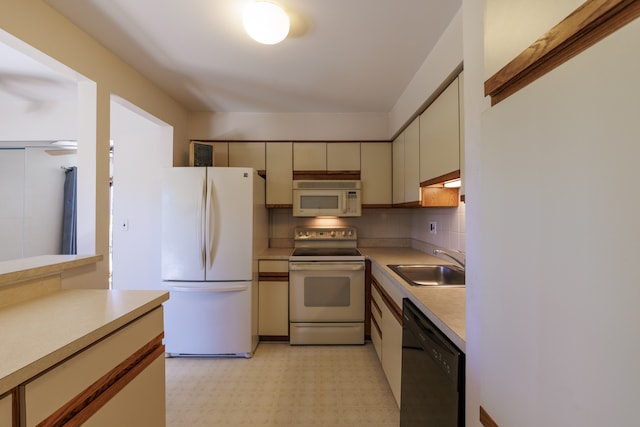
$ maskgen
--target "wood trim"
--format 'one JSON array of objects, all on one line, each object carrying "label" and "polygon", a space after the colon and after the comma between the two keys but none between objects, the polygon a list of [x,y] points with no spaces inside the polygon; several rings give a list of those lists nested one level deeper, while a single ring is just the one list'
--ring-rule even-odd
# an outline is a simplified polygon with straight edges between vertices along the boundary
[{"label": "wood trim", "polygon": [[424,181],[420,183],[420,187],[425,187],[438,184],[442,184],[446,181],[448,181],[461,178],[461,170],[457,170],[452,172]]},{"label": "wood trim", "polygon": [[479,411],[479,419],[481,424],[485,427],[499,427],[498,425],[490,416],[482,406],[480,406]]},{"label": "wood trim", "polygon": [[20,389],[17,387],[10,392],[12,396],[12,427],[20,427],[21,408],[20,393]]},{"label": "wood trim", "polygon": [[406,202],[394,204],[393,205],[394,208],[412,208],[421,207],[420,201],[414,201],[410,202]]},{"label": "wood trim", "polygon": [[362,204],[361,208],[362,207],[364,209],[386,209],[394,207],[392,206],[394,205],[390,203],[388,204]]},{"label": "wood trim", "polygon": [[39,427],[73,427],[80,426],[102,407],[154,361],[159,357],[163,357],[165,348],[162,342],[165,333],[161,333],[134,353],[121,363],[37,425]]},{"label": "wood trim", "polygon": [[387,292],[383,288],[381,284],[376,280],[373,275],[371,282],[372,284],[380,294],[385,304],[399,323],[402,324],[402,310],[393,300]]},{"label": "wood trim", "polygon": [[288,281],[289,277],[289,273],[287,272],[261,272],[260,271],[258,280],[262,282],[279,282]]},{"label": "wood trim", "polygon": [[294,170],[293,173],[293,180],[361,180],[361,171],[351,171],[347,170],[343,171],[328,171],[306,170]]},{"label": "wood trim", "polygon": [[432,187],[421,187],[422,199],[421,207],[457,207],[459,204],[459,188]]},{"label": "wood trim", "polygon": [[485,96],[491,96],[491,104],[495,105],[604,38],[640,16],[640,3],[636,0],[588,0],[571,14],[541,37],[485,82]]},{"label": "wood trim", "polygon": [[271,209],[291,209],[293,208],[292,204],[266,204],[266,208]]},{"label": "wood trim", "polygon": [[375,300],[375,299],[372,298],[371,301],[372,304],[378,313],[379,316],[383,315],[382,314],[381,310],[379,306]]},{"label": "wood trim", "polygon": [[380,326],[378,325],[376,320],[372,316],[371,323],[377,331],[379,336],[382,338],[382,332]]},{"label": "wood trim", "polygon": [[279,342],[285,342],[289,340],[289,336],[284,336],[260,335],[259,337],[260,341]]}]

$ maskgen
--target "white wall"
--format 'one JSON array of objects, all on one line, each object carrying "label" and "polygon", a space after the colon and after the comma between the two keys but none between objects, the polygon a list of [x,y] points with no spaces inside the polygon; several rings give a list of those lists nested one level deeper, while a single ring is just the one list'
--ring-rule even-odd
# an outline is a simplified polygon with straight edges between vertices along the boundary
[{"label": "white wall", "polygon": [[64,167],[76,166],[76,154],[54,156],[47,154],[45,147],[27,147],[18,149],[0,149],[0,199],[2,203],[0,211],[0,260],[6,260],[48,254],[57,254],[61,253],[63,205],[65,174]]},{"label": "white wall", "polygon": [[172,128],[150,120],[116,102],[111,102],[111,133],[114,143],[113,175],[114,179],[113,194],[113,266],[112,288],[117,289],[158,289],[161,282],[160,272],[161,186],[162,169],[172,166]]},{"label": "white wall", "polygon": [[189,120],[189,138],[194,139],[240,140],[318,140],[322,141],[343,140],[389,140],[388,117],[387,113],[338,113],[334,114],[324,113],[223,113],[201,112],[191,114]]},{"label": "white wall", "polygon": [[[109,176],[110,100],[112,95],[119,96],[173,127],[173,152],[176,159],[184,158],[188,149],[186,110],[178,104],[155,85],[61,15],[42,0],[24,0],[19,2],[2,2],[0,17],[0,41],[15,47],[53,68],[60,70],[79,83],[80,106],[76,123],[79,142],[79,216],[78,221],[79,251],[103,254],[107,258],[109,247]],[[108,262],[98,263],[96,270],[89,279],[91,286],[108,287]]]},{"label": "white wall", "polygon": [[[482,117],[482,147],[477,158],[482,167],[477,196],[479,220],[467,224],[469,234],[478,233],[480,237],[467,251],[475,252],[482,267],[477,284],[482,295],[475,316],[467,319],[467,324],[477,324],[482,340],[468,365],[469,375],[480,378],[479,401],[500,426],[589,426],[638,424],[636,396],[640,373],[635,367],[640,343],[635,327],[639,322],[640,274],[634,267],[635,257],[640,251],[637,192],[640,125],[637,114],[640,109],[640,56],[634,55],[640,35],[640,20],[635,21],[486,112]],[[477,406],[467,410],[477,415]]]}]

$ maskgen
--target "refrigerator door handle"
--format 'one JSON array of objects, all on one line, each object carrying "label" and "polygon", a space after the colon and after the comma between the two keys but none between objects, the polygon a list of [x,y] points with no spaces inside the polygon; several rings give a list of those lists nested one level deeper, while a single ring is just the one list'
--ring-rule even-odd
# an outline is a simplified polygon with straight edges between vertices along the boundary
[{"label": "refrigerator door handle", "polygon": [[215,217],[214,194],[214,187],[212,182],[209,186],[208,203],[208,230],[207,243],[208,251],[209,269],[213,268],[214,251],[215,229]]},{"label": "refrigerator door handle", "polygon": [[200,246],[201,258],[201,265],[204,269],[206,265],[206,255],[204,231],[205,212],[206,183],[206,179],[203,179],[202,186],[202,192],[201,201],[198,220],[198,226],[199,228],[198,233]]},{"label": "refrigerator door handle", "polygon": [[182,292],[212,293],[238,292],[245,291],[250,287],[245,283],[240,283],[236,284],[230,283],[224,286],[208,288],[199,287],[179,286],[169,286],[169,291]]}]

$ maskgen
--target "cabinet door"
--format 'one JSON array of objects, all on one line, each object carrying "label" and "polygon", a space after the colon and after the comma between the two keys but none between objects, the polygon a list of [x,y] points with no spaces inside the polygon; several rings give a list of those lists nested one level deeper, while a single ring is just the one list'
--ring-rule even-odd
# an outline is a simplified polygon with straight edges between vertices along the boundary
[{"label": "cabinet door", "polygon": [[265,169],[265,142],[233,142],[228,145],[229,157],[229,167],[249,167],[260,171]]},{"label": "cabinet door", "polygon": [[219,167],[229,167],[228,150],[228,142],[213,142],[211,143],[207,143],[213,146],[214,156],[214,166]]},{"label": "cabinet door", "polygon": [[459,109],[458,79],[456,78],[445,90],[427,109],[420,117],[420,181],[425,181],[442,176],[460,169]]},{"label": "cabinet door", "polygon": [[163,353],[139,374],[117,394],[110,399],[101,409],[94,414],[84,423],[83,427],[144,426],[156,426],[161,427],[166,425],[165,392],[165,357]]},{"label": "cabinet door", "polygon": [[[24,422],[26,426],[36,425],[70,402],[75,397],[83,393],[87,393],[100,385],[99,381],[104,381],[106,374],[111,373],[123,362],[135,354],[146,344],[157,338],[163,331],[163,312],[161,307],[120,329],[102,340],[70,358],[61,364],[21,386],[24,397]],[[157,411],[152,407],[144,406],[146,392],[138,396],[137,403],[138,407],[147,411]],[[164,383],[164,370],[158,381]],[[157,409],[164,413],[164,406]],[[161,392],[164,396],[164,387]],[[108,392],[100,389],[104,393]]]},{"label": "cabinet door", "polygon": [[383,303],[380,295],[373,285],[371,288],[371,339],[375,350],[379,360],[382,361],[382,333],[381,329],[382,321],[382,312],[380,307]]},{"label": "cabinet door", "polygon": [[12,394],[7,394],[7,395],[0,397],[0,426],[10,426],[14,425],[12,418],[12,408],[13,400]]},{"label": "cabinet door", "polygon": [[288,313],[289,305],[288,295],[289,291],[289,281],[261,281],[259,283],[259,324],[258,333],[262,336],[287,336],[289,325]]},{"label": "cabinet door", "polygon": [[387,205],[392,203],[392,143],[361,143],[361,170],[362,192],[362,201],[363,205]]},{"label": "cabinet door", "polygon": [[293,144],[293,167],[295,171],[327,171],[327,144],[323,142],[321,143],[309,143],[297,142]]},{"label": "cabinet door", "polygon": [[393,184],[392,199],[394,204],[404,203],[405,199],[404,186],[405,182],[404,171],[404,166],[405,158],[404,154],[405,130],[392,142],[393,174]]},{"label": "cabinet door", "polygon": [[405,202],[415,202],[420,201],[421,196],[419,171],[420,165],[420,124],[417,118],[405,129],[404,154],[404,180],[404,198]]},{"label": "cabinet door", "polygon": [[292,163],[292,142],[269,142],[266,146],[266,205],[292,205],[292,184],[293,180]]},{"label": "cabinet door", "polygon": [[361,167],[361,148],[360,143],[327,143],[326,147],[327,153],[327,165],[326,167],[328,171],[360,171]]},{"label": "cabinet door", "polygon": [[400,405],[402,354],[402,326],[390,310],[386,302],[380,307],[382,314],[382,323],[381,327],[382,337],[382,366],[397,404]]}]

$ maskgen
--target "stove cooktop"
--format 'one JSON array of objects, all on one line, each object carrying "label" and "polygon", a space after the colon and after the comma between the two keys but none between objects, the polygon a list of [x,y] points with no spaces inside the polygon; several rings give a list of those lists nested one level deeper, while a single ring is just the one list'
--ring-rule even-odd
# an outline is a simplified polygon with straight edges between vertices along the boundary
[{"label": "stove cooktop", "polygon": [[319,257],[335,257],[346,256],[348,257],[361,256],[361,253],[355,248],[312,248],[306,247],[304,248],[296,248],[291,255],[292,258],[303,256],[308,257],[308,256]]}]

